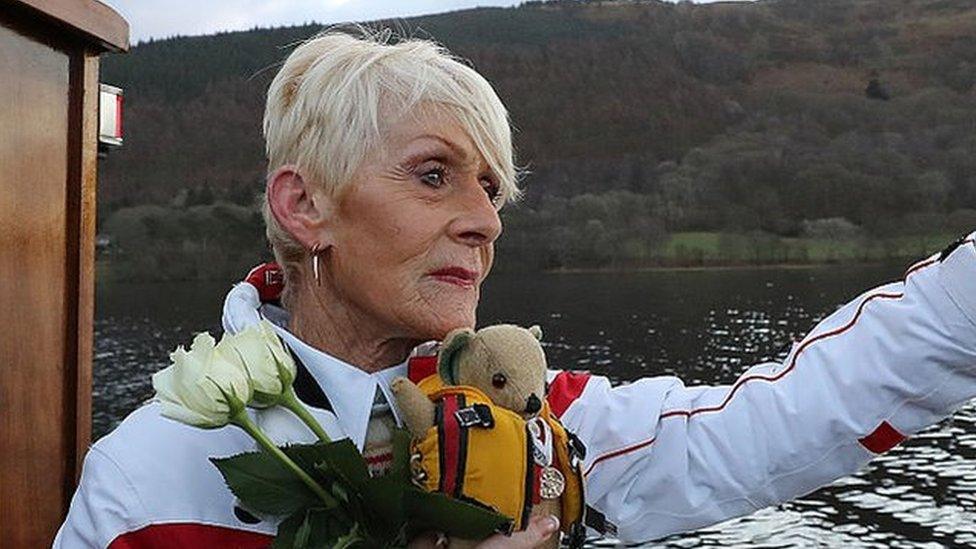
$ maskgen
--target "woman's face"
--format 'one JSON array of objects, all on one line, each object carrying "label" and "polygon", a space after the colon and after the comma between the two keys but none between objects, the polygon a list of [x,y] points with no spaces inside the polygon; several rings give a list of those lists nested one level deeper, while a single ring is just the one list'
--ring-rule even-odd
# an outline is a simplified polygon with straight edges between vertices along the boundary
[{"label": "woman's face", "polygon": [[498,191],[497,179],[467,133],[451,116],[443,113],[429,113],[422,116],[404,116],[385,133],[383,150],[374,151],[364,162],[339,201],[330,225],[332,248],[322,264],[344,301],[368,318],[378,320],[392,336],[424,340],[441,338],[451,329],[462,326],[474,327],[481,284],[493,263],[493,244],[501,232],[501,222],[492,200]]}]

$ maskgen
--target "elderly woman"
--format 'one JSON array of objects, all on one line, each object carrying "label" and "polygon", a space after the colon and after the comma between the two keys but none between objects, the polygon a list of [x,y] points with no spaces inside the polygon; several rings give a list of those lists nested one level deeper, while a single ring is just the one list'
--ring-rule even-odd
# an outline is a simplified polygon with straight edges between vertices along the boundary
[{"label": "elderly woman", "polygon": [[[224,327],[233,332],[268,317],[301,364],[296,390],[333,437],[349,437],[378,471],[389,458],[389,428],[398,422],[389,382],[407,370],[407,358],[421,343],[442,338],[451,328],[475,325],[480,285],[492,267],[494,242],[503,231],[497,210],[518,194],[506,110],[483,77],[430,42],[353,36],[332,32],[307,41],[290,55],[269,89],[264,127],[269,162],[265,211],[269,238],[285,276],[285,292],[278,307],[261,272],[233,289],[225,302]],[[865,293],[824,320],[780,362],[755,365],[731,386],[686,388],[677,378],[659,376],[615,388],[603,377],[563,372],[550,373],[549,406],[585,444],[590,533],[610,533],[626,541],[646,540],[711,524],[804,494],[857,469],[907,436],[933,423],[976,394],[976,251],[971,236],[909,269],[904,280]],[[276,525],[241,508],[207,459],[251,449],[250,438],[235,429],[202,431],[161,418],[157,404],[147,404],[91,448],[67,519],[54,544],[60,547],[263,547]],[[515,535],[487,540],[484,547],[533,547],[556,532],[556,522],[543,516]],[[280,442],[314,439],[297,421],[271,411],[255,417]]]}]

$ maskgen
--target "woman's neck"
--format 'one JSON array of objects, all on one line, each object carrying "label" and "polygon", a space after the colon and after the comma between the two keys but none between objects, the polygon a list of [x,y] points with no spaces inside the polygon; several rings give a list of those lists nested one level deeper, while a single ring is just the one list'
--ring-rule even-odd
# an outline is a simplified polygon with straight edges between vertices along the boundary
[{"label": "woman's neck", "polygon": [[423,341],[393,336],[373,319],[351,307],[319,288],[303,287],[289,299],[289,331],[308,345],[327,353],[349,364],[371,373],[399,364],[407,358],[411,350]]}]

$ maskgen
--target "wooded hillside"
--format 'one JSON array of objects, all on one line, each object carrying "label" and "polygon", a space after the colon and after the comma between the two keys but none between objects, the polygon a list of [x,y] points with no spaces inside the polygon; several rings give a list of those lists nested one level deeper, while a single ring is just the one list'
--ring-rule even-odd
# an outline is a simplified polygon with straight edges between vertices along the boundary
[{"label": "wooded hillside", "polygon": [[[813,248],[790,248],[803,239],[857,242],[854,256],[866,259],[914,252],[884,238],[912,234],[949,234],[976,227],[976,4],[968,0],[769,0],[698,5],[652,1],[530,2],[517,8],[468,10],[387,23],[405,34],[435,38],[468,60],[493,83],[512,113],[520,162],[529,167],[526,201],[505,214],[508,225],[501,243],[503,263],[553,267],[709,262],[703,251],[680,260],[669,234],[721,234],[729,237],[716,247],[723,251],[760,242],[764,252],[749,251],[756,262],[821,260]],[[264,161],[260,125],[265,89],[291,46],[321,29],[314,25],[151,41],[103,61],[103,81],[126,89],[126,144],[102,162],[100,197],[101,231],[114,236],[121,250],[165,238],[175,250],[212,260],[213,249],[192,241],[199,231],[232,231],[239,249],[227,251],[230,263],[249,264],[262,247],[260,221],[249,209],[263,185]],[[745,256],[733,254],[713,262],[740,262]],[[132,271],[135,276],[160,270],[157,265]],[[171,276],[205,276],[198,268]],[[870,251],[881,241],[886,249]]]}]

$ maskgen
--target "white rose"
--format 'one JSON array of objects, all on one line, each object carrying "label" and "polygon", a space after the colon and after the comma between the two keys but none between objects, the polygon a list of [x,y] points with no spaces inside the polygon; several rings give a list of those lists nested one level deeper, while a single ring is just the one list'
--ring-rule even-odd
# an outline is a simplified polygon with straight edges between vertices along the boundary
[{"label": "white rose", "polygon": [[244,368],[250,377],[254,394],[248,405],[259,408],[280,404],[282,396],[289,390],[296,376],[296,366],[292,357],[282,344],[279,338],[267,320],[262,321],[235,335],[226,335],[217,346],[217,352],[238,363]]},{"label": "white rose", "polygon": [[224,353],[219,352],[214,340],[208,333],[200,333],[195,338],[189,351],[180,346],[170,356],[172,363],[169,367],[153,375],[152,380],[157,399],[162,405],[162,415],[183,423],[204,428],[217,428],[225,425],[242,409],[244,404],[251,400],[252,388],[248,375],[238,360],[227,360]]}]

